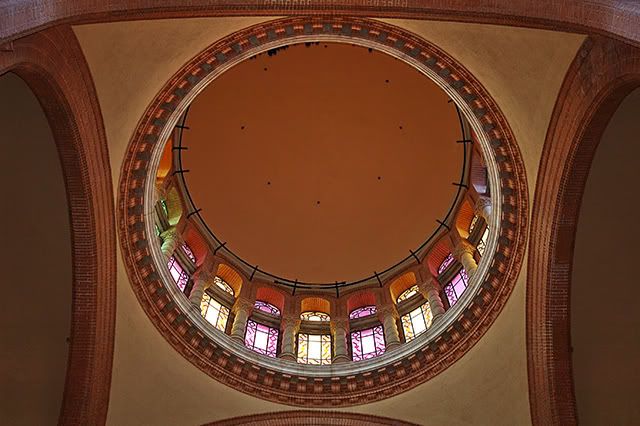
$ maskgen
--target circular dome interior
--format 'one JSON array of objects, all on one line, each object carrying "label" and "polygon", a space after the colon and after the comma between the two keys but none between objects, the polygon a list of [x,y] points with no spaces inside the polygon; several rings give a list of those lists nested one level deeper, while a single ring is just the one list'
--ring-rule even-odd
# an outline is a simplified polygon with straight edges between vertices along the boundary
[{"label": "circular dome interior", "polygon": [[213,81],[189,106],[182,138],[181,165],[189,195],[209,228],[225,247],[245,261],[275,275],[308,282],[356,281],[393,265],[414,251],[434,232],[451,209],[464,164],[460,122],[454,105],[438,86],[414,68],[386,54],[359,46],[334,43],[305,43],[275,49],[239,63]]}]

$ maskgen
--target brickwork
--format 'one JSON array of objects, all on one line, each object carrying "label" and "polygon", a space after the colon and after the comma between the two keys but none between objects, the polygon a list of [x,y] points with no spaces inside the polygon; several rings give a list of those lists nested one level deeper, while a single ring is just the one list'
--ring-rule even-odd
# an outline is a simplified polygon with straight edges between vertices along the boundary
[{"label": "brickwork", "polygon": [[92,79],[81,49],[72,30],[66,26],[60,26],[15,41],[10,51],[0,52],[0,74],[9,71],[16,73],[28,84],[40,102],[49,122],[59,154],[63,172],[69,207],[72,241],[72,266],[73,270],[71,332],[66,380],[59,424],[96,425],[105,424],[109,398],[115,327],[116,273],[115,216],[111,178],[104,127]]},{"label": "brickwork", "polygon": [[[123,166],[118,204],[120,234],[124,257],[134,291],[148,316],[175,349],[210,376],[239,390],[258,397],[290,405],[323,407],[360,404],[385,398],[417,386],[451,365],[472,347],[490,326],[504,305],[514,285],[523,258],[527,212],[527,186],[521,157],[511,131],[497,105],[470,73],[437,47],[394,26],[364,19],[337,17],[301,17],[273,21],[242,30],[212,45],[183,67],[164,87],[143,116],[130,144]],[[316,377],[288,374],[240,359],[210,339],[183,313],[164,286],[151,256],[149,243],[154,237],[146,235],[144,208],[144,190],[147,178],[155,176],[150,168],[151,153],[162,146],[159,136],[186,105],[185,100],[196,85],[221,66],[226,66],[237,58],[249,57],[277,43],[286,44],[291,38],[299,42],[322,35],[368,44],[386,50],[395,50],[395,54],[418,66],[425,67],[454,92],[466,103],[490,145],[498,164],[499,186],[495,190],[501,192],[503,216],[500,220],[500,233],[491,265],[482,285],[464,312],[435,340],[400,361],[381,369],[343,377]]]},{"label": "brickwork", "polygon": [[570,293],[574,243],[582,196],[595,150],[609,120],[624,97],[640,84],[640,49],[601,37],[593,37],[586,40],[569,68],[556,103],[544,147],[532,212],[532,225],[528,259],[527,296],[527,348],[530,404],[533,423],[537,425],[564,425],[577,424],[571,360],[570,319]]}]

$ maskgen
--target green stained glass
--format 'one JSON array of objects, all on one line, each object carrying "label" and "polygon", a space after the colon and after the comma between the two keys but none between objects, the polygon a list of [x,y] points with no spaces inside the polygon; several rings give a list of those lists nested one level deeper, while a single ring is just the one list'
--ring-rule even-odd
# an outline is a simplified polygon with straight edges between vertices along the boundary
[{"label": "green stained glass", "polygon": [[408,342],[424,332],[431,326],[433,319],[429,304],[427,302],[401,317],[402,326],[406,341]]},{"label": "green stained glass", "polygon": [[223,332],[225,331],[227,322],[229,315],[229,309],[221,304],[216,300],[210,297],[209,295],[205,293],[201,303],[201,313],[203,317],[217,329]]}]

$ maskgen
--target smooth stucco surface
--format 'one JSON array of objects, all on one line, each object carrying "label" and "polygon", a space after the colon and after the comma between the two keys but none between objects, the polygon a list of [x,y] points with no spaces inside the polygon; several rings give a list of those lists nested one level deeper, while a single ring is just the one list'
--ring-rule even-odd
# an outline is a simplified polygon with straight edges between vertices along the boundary
[{"label": "smooth stucco surface", "polygon": [[3,270],[0,280],[3,296],[0,312],[0,393],[0,423],[8,425],[34,425],[57,424],[65,385],[71,318],[72,268],[69,214],[63,174],[56,146],[46,117],[37,99],[25,82],[15,74],[8,73],[0,77],[0,118],[2,157],[0,180],[5,183],[0,214]]},{"label": "smooth stucco surface", "polygon": [[[583,37],[564,33],[473,24],[390,20],[392,24],[401,25],[435,43],[455,57],[476,75],[498,102],[512,127],[525,159],[529,186],[533,190],[540,156],[550,115],[563,77]],[[160,336],[139,306],[120,260],[119,267],[116,344],[108,424],[119,425],[150,424],[197,424],[235,416],[294,408],[267,402],[241,393],[218,383],[201,372],[183,358]],[[495,323],[478,344],[457,363],[432,380],[398,396],[379,402],[345,410],[392,417],[430,425],[455,425],[474,424],[517,425],[530,423],[528,398],[525,339],[525,290],[526,272],[523,268],[512,296]],[[140,116],[157,91],[185,60],[227,32],[256,22],[258,18],[212,18],[204,19],[118,23],[82,26],[75,29],[92,71],[104,117],[116,190],[124,150]]]}]

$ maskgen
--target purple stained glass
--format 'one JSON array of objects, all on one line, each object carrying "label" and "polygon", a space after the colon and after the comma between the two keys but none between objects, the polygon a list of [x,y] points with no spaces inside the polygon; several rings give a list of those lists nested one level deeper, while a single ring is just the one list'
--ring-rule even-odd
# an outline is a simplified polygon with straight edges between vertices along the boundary
[{"label": "purple stained glass", "polygon": [[245,336],[245,346],[254,351],[270,357],[276,357],[278,338],[278,330],[274,328],[261,324],[249,319],[247,325]]},{"label": "purple stained glass", "polygon": [[374,315],[377,311],[375,306],[371,305],[372,306],[366,306],[358,308],[352,311],[349,315],[350,319],[355,319],[365,317],[372,315]]},{"label": "purple stained glass", "polygon": [[275,306],[267,302],[256,300],[255,305],[254,303],[254,308],[272,315],[279,316],[280,316],[280,310]]},{"label": "purple stained glass", "polygon": [[196,263],[196,258],[193,252],[188,244],[184,243],[182,246],[182,249],[190,260],[194,263]]},{"label": "purple stained glass", "polygon": [[461,269],[459,273],[453,278],[451,282],[446,285],[444,290],[450,305],[453,306],[458,300],[467,287],[468,277],[465,270]]},{"label": "purple stained glass", "polygon": [[442,261],[438,268],[438,274],[441,274],[454,260],[452,253],[449,253],[447,257]]},{"label": "purple stained glass", "polygon": [[180,290],[184,291],[189,278],[188,274],[182,267],[174,256],[171,256],[168,261],[167,265],[170,273],[175,282]]},{"label": "purple stained glass", "polygon": [[350,333],[351,334],[352,356],[353,361],[358,361],[373,358],[383,354],[385,352],[386,346],[384,339],[383,327],[380,325],[375,327]]}]

